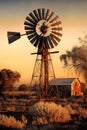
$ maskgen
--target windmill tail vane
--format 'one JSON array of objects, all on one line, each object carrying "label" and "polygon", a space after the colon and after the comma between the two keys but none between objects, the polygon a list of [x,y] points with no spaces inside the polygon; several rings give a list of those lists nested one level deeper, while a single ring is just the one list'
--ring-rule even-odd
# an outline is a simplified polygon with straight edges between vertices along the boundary
[{"label": "windmill tail vane", "polygon": [[21,38],[21,36],[27,35],[25,34],[20,34],[20,32],[14,32],[8,31],[7,33],[8,41],[9,45],[10,44]]}]

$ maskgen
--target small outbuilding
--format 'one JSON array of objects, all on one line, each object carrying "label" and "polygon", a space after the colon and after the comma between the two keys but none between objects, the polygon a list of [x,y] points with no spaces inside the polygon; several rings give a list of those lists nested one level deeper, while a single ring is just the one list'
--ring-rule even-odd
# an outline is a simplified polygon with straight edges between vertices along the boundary
[{"label": "small outbuilding", "polygon": [[57,86],[59,93],[59,95],[61,98],[73,96],[82,96],[83,95],[82,88],[82,84],[79,79],[80,78],[56,78],[55,80],[51,80],[49,84],[50,86],[51,87],[55,89]]}]

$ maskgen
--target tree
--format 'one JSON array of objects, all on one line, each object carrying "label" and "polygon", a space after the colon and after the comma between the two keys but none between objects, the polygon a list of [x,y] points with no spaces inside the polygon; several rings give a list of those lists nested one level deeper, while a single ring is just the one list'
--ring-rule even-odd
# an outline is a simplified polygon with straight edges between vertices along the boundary
[{"label": "tree", "polygon": [[8,69],[2,69],[0,72],[0,91],[6,90],[10,89],[14,87],[14,83],[17,81],[19,81],[20,75],[17,71],[13,72],[12,70]]},{"label": "tree", "polygon": [[67,50],[69,51],[66,51],[66,53],[61,55],[60,58],[60,60],[64,62],[65,67],[67,67],[71,69],[72,68],[74,68],[77,75],[78,74],[82,74],[82,75],[87,83],[87,35],[85,35],[84,38],[80,38],[78,39],[80,43],[80,46],[76,46],[71,49],[71,51]]}]

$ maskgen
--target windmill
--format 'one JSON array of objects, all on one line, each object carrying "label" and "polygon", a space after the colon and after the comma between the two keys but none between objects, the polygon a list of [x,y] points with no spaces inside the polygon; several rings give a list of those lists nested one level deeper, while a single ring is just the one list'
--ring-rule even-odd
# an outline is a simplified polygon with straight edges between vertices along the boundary
[{"label": "windmill", "polygon": [[49,50],[57,46],[61,39],[62,33],[61,34],[62,29],[61,25],[61,21],[60,21],[58,16],[53,12],[52,12],[48,9],[47,9],[41,8],[43,9],[38,9],[34,10],[30,13],[28,15],[25,20],[24,25],[25,31],[26,33],[21,35],[20,32],[7,32],[8,36],[8,38],[9,44],[20,38],[22,36],[26,34],[30,42],[33,46],[37,47],[37,52],[32,53],[33,55],[36,54],[36,59],[34,68],[31,81],[31,86],[34,86],[36,90],[35,90],[38,96],[43,97],[48,97],[54,95],[58,95],[58,91],[56,87],[56,90],[49,86],[49,80],[51,79],[55,79],[54,69],[53,68],[51,56],[50,54],[58,53],[58,51],[50,52]]}]

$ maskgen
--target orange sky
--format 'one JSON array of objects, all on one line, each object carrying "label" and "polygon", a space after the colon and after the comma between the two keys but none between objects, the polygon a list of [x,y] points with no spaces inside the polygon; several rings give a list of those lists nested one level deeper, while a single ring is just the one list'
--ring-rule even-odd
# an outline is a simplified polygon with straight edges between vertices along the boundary
[{"label": "orange sky", "polygon": [[20,1],[15,0],[13,3],[11,0],[8,0],[8,2],[5,0],[1,1],[3,2],[0,1],[0,45],[0,57],[1,61],[0,65],[0,69],[7,68],[11,69],[14,71],[19,71],[17,72],[21,73],[21,78],[20,82],[23,83],[29,83],[31,79],[32,74],[35,61],[36,55],[33,56],[29,53],[36,52],[37,52],[37,48],[33,47],[30,43],[26,36],[23,37],[10,45],[8,43],[7,35],[7,31],[17,31],[23,33],[25,33],[24,26],[24,24],[23,26],[26,16],[34,9],[40,8],[42,7],[49,8],[50,10],[55,12],[55,14],[59,16],[59,18],[62,22],[63,32],[62,30],[63,35],[59,44],[59,45],[52,50],[50,51],[54,51],[59,50],[60,52],[59,54],[53,55],[52,56],[53,64],[56,77],[60,77],[75,76],[74,73],[65,71],[63,68],[63,63],[62,65],[59,59],[59,56],[67,50],[78,44],[79,45],[78,41],[78,37],[82,37],[85,35],[87,28],[87,1],[85,0],[82,1],[78,0],[70,0],[72,1],[66,0],[41,0],[32,0],[33,1],[27,0],[18,0]]}]

